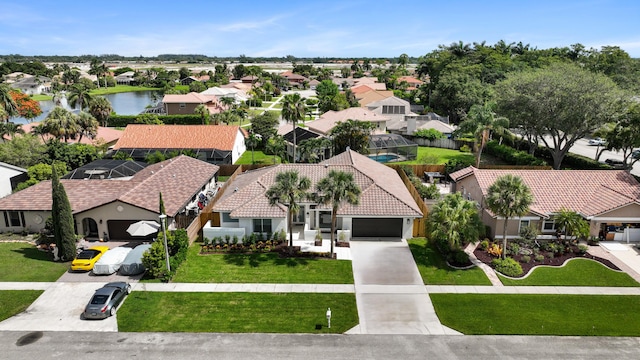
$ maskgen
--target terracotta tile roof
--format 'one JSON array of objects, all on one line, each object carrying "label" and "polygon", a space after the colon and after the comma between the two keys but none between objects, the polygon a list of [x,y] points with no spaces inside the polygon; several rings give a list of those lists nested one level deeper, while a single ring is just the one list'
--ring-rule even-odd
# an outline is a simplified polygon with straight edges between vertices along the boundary
[{"label": "terracotta tile roof", "polygon": [[420,217],[422,213],[401,180],[395,170],[374,161],[365,156],[350,150],[319,164],[282,164],[246,172],[236,177],[234,181],[229,185],[222,196],[213,207],[213,211],[220,212],[230,212],[232,217],[241,218],[281,218],[286,216],[286,209],[278,206],[270,206],[264,194],[269,187],[275,183],[275,177],[279,172],[295,170],[302,176],[308,177],[312,184],[311,190],[315,189],[315,184],[332,170],[338,170],[353,173],[355,181],[362,190],[359,206],[343,205],[338,214],[345,215],[376,216],[401,216]]},{"label": "terracotta tile roof", "polygon": [[455,172],[450,176],[456,181],[470,175],[474,175],[485,197],[488,187],[500,176],[507,174],[519,176],[530,188],[534,197],[534,201],[531,207],[531,211],[542,215],[549,215],[564,207],[577,212],[586,217],[598,216],[630,204],[640,204],[640,183],[630,174],[623,170],[501,170],[479,169],[471,167]]},{"label": "terracotta tile roof", "polygon": [[135,148],[146,149],[207,149],[232,150],[237,137],[242,136],[239,126],[219,125],[161,125],[129,124],[125,129],[123,134],[114,147],[114,149],[131,149]]},{"label": "terracotta tile roof", "polygon": [[[215,174],[219,170],[218,166],[183,155],[166,161],[151,165],[140,171],[128,180],[73,180],[61,179],[74,213],[76,214],[115,201],[121,201],[150,211],[159,212],[159,198],[158,193],[162,192],[166,210],[168,215],[173,216],[185,206]],[[0,210],[41,211],[50,211],[52,206],[51,193],[51,181],[43,181],[33,186],[0,199]]]},{"label": "terracotta tile roof", "polygon": [[210,95],[203,94],[194,92],[191,92],[187,94],[170,94],[164,95],[162,102],[165,103],[189,103],[204,104],[214,102],[212,103],[217,103],[217,97]]},{"label": "terracotta tile roof", "polygon": [[356,94],[356,97],[361,106],[366,106],[371,103],[379,101],[394,96],[392,91],[386,91],[372,90],[367,92]]},{"label": "terracotta tile roof", "polygon": [[410,85],[420,85],[424,82],[411,76],[402,76],[397,79],[397,83],[399,84],[404,81],[408,83]]},{"label": "terracotta tile roof", "polygon": [[364,108],[358,107],[354,107],[338,111],[328,111],[321,115],[319,119],[306,123],[307,127],[310,129],[323,134],[327,134],[339,122],[343,122],[349,119],[360,121],[382,122],[390,120],[389,118]]}]

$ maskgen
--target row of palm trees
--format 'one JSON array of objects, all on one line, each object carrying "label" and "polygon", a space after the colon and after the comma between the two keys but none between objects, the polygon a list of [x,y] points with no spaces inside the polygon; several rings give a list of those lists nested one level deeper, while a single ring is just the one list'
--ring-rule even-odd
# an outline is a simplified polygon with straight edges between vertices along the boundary
[{"label": "row of palm trees", "polygon": [[327,176],[318,181],[315,186],[315,193],[309,193],[308,191],[311,187],[311,181],[308,177],[300,176],[296,170],[280,172],[276,175],[275,183],[267,190],[266,195],[272,207],[281,205],[287,207],[287,225],[289,232],[289,249],[293,252],[293,219],[300,210],[300,202],[305,201],[312,201],[320,204],[331,205],[332,209],[331,226],[331,256],[333,256],[337,221],[337,214],[340,207],[345,203],[356,205],[359,203],[359,198],[361,190],[354,180],[353,174],[348,172],[333,170],[330,171]]}]

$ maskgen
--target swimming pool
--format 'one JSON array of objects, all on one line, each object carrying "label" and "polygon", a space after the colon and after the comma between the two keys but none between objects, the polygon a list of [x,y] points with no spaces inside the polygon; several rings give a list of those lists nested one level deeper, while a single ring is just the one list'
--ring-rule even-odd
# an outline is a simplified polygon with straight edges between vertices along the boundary
[{"label": "swimming pool", "polygon": [[379,155],[369,155],[368,157],[378,162],[383,163],[395,161],[399,159],[399,156],[395,154],[381,154]]}]

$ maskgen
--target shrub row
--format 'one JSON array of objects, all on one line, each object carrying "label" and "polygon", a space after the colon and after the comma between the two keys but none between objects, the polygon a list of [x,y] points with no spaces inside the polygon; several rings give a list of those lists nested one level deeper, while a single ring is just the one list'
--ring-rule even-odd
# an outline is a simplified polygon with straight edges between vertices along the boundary
[{"label": "shrub row", "polygon": [[[158,119],[165,124],[194,125],[198,125],[202,123],[202,118],[198,115],[190,114],[188,115],[157,115]],[[111,115],[106,124],[110,127],[125,127],[129,124],[133,124],[140,115]]]},{"label": "shrub row", "polygon": [[500,144],[496,141],[491,141],[486,144],[486,152],[491,155],[501,159],[513,165],[526,165],[537,166],[546,165],[546,162],[524,151],[520,151],[506,145]]}]

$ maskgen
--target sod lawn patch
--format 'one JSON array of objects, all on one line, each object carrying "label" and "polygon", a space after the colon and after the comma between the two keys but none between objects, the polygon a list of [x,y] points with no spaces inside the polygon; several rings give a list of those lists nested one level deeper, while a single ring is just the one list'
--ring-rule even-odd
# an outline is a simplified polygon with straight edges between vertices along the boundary
[{"label": "sod lawn patch", "polygon": [[308,284],[353,284],[353,276],[351,262],[346,260],[333,260],[325,258],[304,258],[300,257],[288,258],[281,258],[278,253],[234,254],[222,253],[199,255],[201,243],[195,242],[189,249],[187,259],[180,267],[171,282],[198,283],[285,283]]},{"label": "sod lawn patch", "polygon": [[[253,150],[253,163],[258,164],[266,164],[270,165],[274,164],[274,156],[265,154],[262,150]],[[250,148],[241,155],[241,156],[235,163],[235,165],[252,165],[252,152]],[[280,163],[281,161],[280,157],[276,156],[275,159],[276,163]]]},{"label": "sod lawn patch", "polygon": [[448,266],[445,260],[437,249],[435,245],[423,238],[408,239],[408,244],[423,280],[426,285],[491,285],[490,281],[482,270],[476,267],[464,270],[455,269]]},{"label": "sod lawn patch", "polygon": [[472,153],[464,152],[457,150],[419,146],[416,160],[409,161],[393,162],[393,164],[408,164],[412,165],[419,164],[444,164],[448,161],[454,159],[462,161],[474,161],[474,156]]},{"label": "sod lawn patch", "polygon": [[640,298],[636,296],[594,295],[553,295],[479,294],[430,294],[436,312],[442,324],[468,335],[551,335],[574,336],[640,336]]},{"label": "sod lawn patch", "polygon": [[44,292],[40,290],[7,290],[5,291],[0,291],[0,322],[22,312]]},{"label": "sod lawn patch", "polygon": [[[235,333],[341,333],[345,332],[358,324],[357,308],[354,294],[310,293],[185,293],[163,292],[141,292],[133,291],[118,311],[118,330],[124,332],[212,332]],[[327,308],[332,309],[331,329],[327,328],[327,320],[325,316]]]},{"label": "sod lawn patch", "polygon": [[532,269],[530,275],[525,278],[519,279],[511,279],[498,274],[501,281],[504,285],[511,286],[582,286],[605,287],[635,287],[640,286],[639,283],[626,273],[612,270],[598,262],[586,259],[575,259],[568,262],[562,267],[537,267]]},{"label": "sod lawn patch", "polygon": [[63,274],[67,271],[70,263],[54,262],[52,254],[37,249],[33,244],[24,242],[9,242],[7,243],[0,243],[0,281],[7,282],[54,282]]}]

